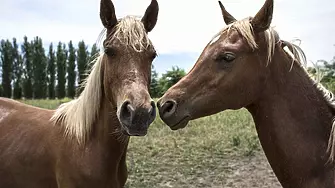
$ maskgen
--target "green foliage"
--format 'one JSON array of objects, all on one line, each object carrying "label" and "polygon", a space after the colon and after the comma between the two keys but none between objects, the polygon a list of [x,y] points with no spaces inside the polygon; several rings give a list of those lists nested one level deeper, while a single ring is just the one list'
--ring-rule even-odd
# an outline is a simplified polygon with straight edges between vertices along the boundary
[{"label": "green foliage", "polygon": [[22,54],[23,60],[23,94],[26,99],[32,99],[33,97],[33,49],[32,44],[28,42],[28,39],[25,35],[24,37],[24,41],[21,47]]},{"label": "green foliage", "polygon": [[52,100],[48,99],[42,99],[26,100],[19,100],[19,101],[29,105],[31,105],[42,108],[49,109],[55,109],[60,105],[63,103],[69,102],[72,99],[68,98],[65,98],[61,99],[56,99]]},{"label": "green foliage", "polygon": [[93,44],[91,50],[90,55],[89,62],[93,61],[96,57],[98,57],[99,50],[96,44]]},{"label": "green foliage", "polygon": [[160,95],[162,95],[172,86],[177,83],[180,79],[186,75],[186,74],[184,70],[176,66],[177,67],[172,67],[172,70],[167,71],[166,73],[162,75],[162,76],[159,80]]},{"label": "green foliage", "polygon": [[67,97],[72,98],[74,98],[76,91],[75,93],[76,71],[75,72],[76,64],[76,51],[72,43],[72,41],[70,41],[68,47],[69,51],[67,67]]},{"label": "green foliage", "polygon": [[0,96],[3,96],[3,88],[1,84],[0,87]]},{"label": "green foliage", "polygon": [[47,70],[48,76],[48,98],[50,99],[54,99],[55,97],[55,83],[56,79],[55,76],[56,72],[56,68],[55,66],[56,60],[55,53],[53,49],[53,44],[51,43],[49,47],[48,60],[48,66]]},{"label": "green foliage", "polygon": [[150,91],[150,93],[151,97],[156,98],[157,98],[163,95],[170,87],[178,82],[182,77],[186,75],[185,71],[182,69],[178,67],[172,67],[172,70],[167,71],[165,74],[163,74],[161,78],[158,78],[158,75],[152,64],[151,76]]},{"label": "green foliage", "polygon": [[332,60],[328,62],[324,60],[319,60],[315,63],[313,63],[314,65],[314,67],[309,67],[307,71],[313,76],[315,80],[319,81],[328,89],[333,92],[335,92],[335,56]]},{"label": "green foliage", "polygon": [[324,79],[334,79],[335,77],[335,59],[333,59],[333,60],[328,63],[329,62],[324,61],[324,64],[326,71],[327,74],[324,77]]},{"label": "green foliage", "polygon": [[33,85],[33,91],[34,97],[35,99],[39,99],[46,98],[47,94],[47,59],[45,55],[45,51],[43,47],[42,39],[38,37],[35,37],[33,44],[34,53],[33,54],[33,76],[34,80]]},{"label": "green foliage", "polygon": [[[32,41],[28,41],[27,36],[25,36],[20,51],[15,37],[12,44],[9,40],[2,40],[0,47],[0,57],[1,75],[0,96],[11,98],[20,99],[20,98],[31,99],[35,98],[37,99],[48,98],[53,99],[57,97],[62,99],[66,96],[70,98],[74,98],[76,94],[76,87],[84,81],[91,66],[90,62],[94,60],[99,55],[99,51],[96,44],[93,45],[90,52],[88,51],[84,41],[79,42],[77,50],[71,41],[68,43],[68,52],[65,43],[59,42],[56,50],[53,49],[53,44],[49,44],[49,51],[46,55],[43,46],[42,39],[36,36]],[[76,72],[76,66],[78,66],[78,76]]]},{"label": "green foliage", "polygon": [[155,69],[154,70],[154,66],[152,64],[151,78],[150,89],[150,93],[151,97],[155,98],[160,97],[161,92],[159,86],[158,79],[158,75]]},{"label": "green foliage", "polygon": [[16,38],[13,38],[13,50],[12,54],[13,58],[13,82],[14,87],[13,96],[14,99],[21,99],[22,97],[22,80],[23,68],[22,63],[23,65],[23,60],[21,55],[19,52],[17,43]]},{"label": "green foliage", "polygon": [[324,63],[324,67],[325,67],[323,79],[321,81],[327,89],[328,89],[335,93],[335,56],[332,61],[328,62],[325,61]]},{"label": "green foliage", "polygon": [[96,59],[99,55],[99,50],[96,44],[93,44],[92,48],[91,49],[89,60],[88,65],[87,63],[87,68],[85,69],[90,70],[91,70],[91,66],[92,66],[91,62]]},{"label": "green foliage", "polygon": [[326,88],[334,93],[335,93],[335,78],[330,78],[332,77],[328,78],[324,80],[321,81],[323,82],[321,82]]},{"label": "green foliage", "polygon": [[[86,77],[87,63],[88,65],[89,59],[89,53],[87,50],[87,46],[86,46],[84,41],[80,41],[78,45],[77,56],[78,75],[78,85],[81,86]],[[82,88],[80,86],[78,92],[77,96],[78,95],[82,92]]]},{"label": "green foliage", "polygon": [[0,50],[1,54],[2,70],[2,82],[3,94],[2,96],[10,98],[12,97],[12,87],[11,85],[13,73],[13,64],[14,60],[13,53],[13,47],[10,41],[8,40],[1,40]]},{"label": "green foliage", "polygon": [[64,98],[66,94],[65,89],[66,77],[65,79],[66,73],[66,62],[67,56],[65,50],[66,50],[61,42],[59,42],[57,48],[56,56],[57,58],[56,62],[57,66],[57,80],[58,82],[56,92],[57,96],[59,99]]}]

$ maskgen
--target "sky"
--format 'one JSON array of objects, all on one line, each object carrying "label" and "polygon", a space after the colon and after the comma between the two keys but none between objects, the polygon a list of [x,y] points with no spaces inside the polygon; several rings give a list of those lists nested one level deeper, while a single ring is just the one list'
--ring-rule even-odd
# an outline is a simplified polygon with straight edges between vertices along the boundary
[{"label": "sky", "polygon": [[[95,43],[100,32],[103,28],[99,16],[99,8],[100,0],[0,0],[0,39],[10,39],[14,37],[21,41],[25,35],[31,40],[36,36],[42,37],[46,48],[51,42],[55,44],[61,41],[67,43],[71,40],[76,44],[83,39],[89,46]],[[161,74],[175,66],[179,66],[188,72],[193,66],[202,51],[211,38],[225,26],[217,0],[158,0],[160,8],[157,25],[149,36],[155,46],[159,56],[154,61],[155,70]],[[335,56],[335,0],[275,0],[272,26],[279,32],[280,38],[289,41],[297,38],[302,41],[301,46],[305,52],[309,61],[315,61],[321,59],[329,61]],[[250,16],[254,16],[266,0],[221,0],[225,7],[237,20]],[[128,15],[134,15],[143,16],[145,11],[151,0],[113,0],[118,18]]]}]

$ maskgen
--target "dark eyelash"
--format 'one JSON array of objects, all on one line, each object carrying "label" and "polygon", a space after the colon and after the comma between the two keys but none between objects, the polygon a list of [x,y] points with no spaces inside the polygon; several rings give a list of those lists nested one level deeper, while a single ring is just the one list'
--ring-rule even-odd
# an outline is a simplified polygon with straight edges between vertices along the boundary
[{"label": "dark eyelash", "polygon": [[115,50],[112,48],[107,47],[104,49],[104,53],[108,55],[109,56],[113,56],[115,54]]},{"label": "dark eyelash", "polygon": [[224,53],[220,55],[215,59],[218,61],[224,61],[228,63],[233,61],[233,59],[234,61],[236,57],[235,56],[233,53],[227,52],[228,53]]}]

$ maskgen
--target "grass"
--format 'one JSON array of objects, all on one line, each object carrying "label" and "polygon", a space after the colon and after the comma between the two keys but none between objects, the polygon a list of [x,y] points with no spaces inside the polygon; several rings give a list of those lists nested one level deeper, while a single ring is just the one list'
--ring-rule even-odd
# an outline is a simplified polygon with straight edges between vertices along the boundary
[{"label": "grass", "polygon": [[[247,156],[253,155],[259,148],[258,142],[250,116],[245,110],[235,112],[229,111],[190,122],[187,128],[173,132],[158,117],[155,122],[150,128],[148,136],[141,138],[132,138],[129,150],[129,165],[130,179],[128,183],[130,187],[154,187],[158,185],[161,187],[168,187],[168,185],[182,187],[188,187],[191,185],[201,187],[208,187],[219,182],[212,182],[226,179],[227,171],[224,161],[232,157]],[[204,181],[207,179],[213,179],[213,181]]]},{"label": "grass", "polygon": [[[147,136],[143,137],[131,137],[130,144],[128,150],[128,167],[129,175],[127,183],[127,187],[143,188],[194,187],[228,187],[227,183],[232,172],[236,170],[234,165],[241,161],[245,160],[246,164],[255,156],[262,152],[251,116],[245,109],[235,111],[227,111],[214,115],[191,121],[187,127],[178,131],[172,131],[157,117],[154,123],[151,125]],[[57,100],[27,100],[22,102],[41,107],[52,109],[56,108],[60,103],[68,101],[68,99],[59,101]],[[264,157],[262,163],[267,164]],[[246,166],[243,163],[241,167]]]}]

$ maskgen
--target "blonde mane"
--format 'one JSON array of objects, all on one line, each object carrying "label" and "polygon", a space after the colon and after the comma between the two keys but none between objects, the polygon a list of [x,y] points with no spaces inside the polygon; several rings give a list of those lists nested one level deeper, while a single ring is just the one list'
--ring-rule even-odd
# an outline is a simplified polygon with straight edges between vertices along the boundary
[{"label": "blonde mane", "polygon": [[[287,41],[280,40],[276,31],[271,27],[265,31],[265,37],[267,44],[267,66],[271,61],[277,42],[281,42],[283,44],[282,48],[287,55],[292,59],[290,71],[292,70],[294,62],[296,63],[305,71],[306,75],[310,78],[317,89],[324,97],[324,99],[331,108],[335,111],[335,97],[333,93],[325,88],[318,80],[314,80],[312,76],[307,72],[307,60],[305,55],[303,51],[299,46]],[[250,17],[242,20],[237,21],[230,24],[213,37],[210,43],[211,43],[225,32],[229,32],[231,29],[235,29],[246,41],[249,46],[254,50],[258,48],[258,46],[255,41],[254,35],[250,21]],[[327,152],[329,152],[329,160],[333,163],[335,156],[335,114],[332,123],[332,127],[328,144]]]},{"label": "blonde mane", "polygon": [[[97,42],[100,47],[100,51],[98,57],[91,62],[93,64],[90,73],[82,85],[84,89],[78,98],[63,104],[55,111],[51,119],[54,125],[60,125],[64,127],[66,135],[77,139],[80,144],[84,142],[88,139],[92,129],[92,127],[96,120],[99,114],[101,99],[102,101],[102,67],[104,54],[102,48],[101,42],[106,35],[107,30],[105,28],[100,34]],[[122,19],[121,18],[115,27],[112,35],[107,38],[109,40],[118,39],[125,45],[130,47],[137,51],[142,51],[148,48],[152,44],[148,37],[142,22],[133,16],[127,16]]]}]

